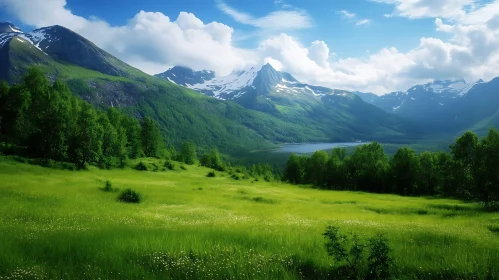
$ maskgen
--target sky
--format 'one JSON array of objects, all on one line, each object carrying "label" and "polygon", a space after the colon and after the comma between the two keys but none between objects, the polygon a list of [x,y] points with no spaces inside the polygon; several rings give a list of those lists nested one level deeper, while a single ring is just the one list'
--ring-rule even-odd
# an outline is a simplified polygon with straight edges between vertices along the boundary
[{"label": "sky", "polygon": [[219,76],[238,69],[269,63],[278,70],[288,72],[301,81],[316,85],[381,94],[396,91],[405,91],[413,85],[440,79],[465,79],[469,84],[479,79],[489,80],[499,75],[499,0],[266,0],[20,0],[0,0],[0,21],[12,22],[27,32],[33,29],[58,24],[75,31],[117,57],[149,74],[161,73],[175,65],[187,66],[196,70],[208,69],[216,71]]}]

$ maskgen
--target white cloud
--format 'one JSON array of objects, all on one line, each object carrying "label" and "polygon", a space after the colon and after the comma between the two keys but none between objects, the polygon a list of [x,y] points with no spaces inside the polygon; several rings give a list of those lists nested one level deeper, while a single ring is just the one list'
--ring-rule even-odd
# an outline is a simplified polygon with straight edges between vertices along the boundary
[{"label": "white cloud", "polygon": [[[284,10],[272,12],[260,18],[256,18],[249,14],[237,10],[229,6],[222,1],[218,1],[217,7],[226,14],[232,17],[234,20],[243,24],[250,25],[263,29],[278,30],[306,29],[312,26],[312,20],[308,14],[304,11],[298,10]],[[284,2],[280,1],[277,3],[281,4]]]},{"label": "white cloud", "polygon": [[339,11],[340,14],[346,18],[350,19],[356,17],[356,14],[354,13],[352,13],[346,10],[343,10]]},{"label": "white cloud", "polygon": [[362,19],[364,20],[360,20],[356,22],[356,25],[363,25],[368,24],[372,21],[368,19]]},{"label": "white cloud", "polygon": [[358,16],[354,13],[350,12],[346,10],[341,10],[337,12],[337,13],[341,15],[343,19],[344,19],[350,22],[355,22],[355,25],[363,25],[368,24],[372,21],[369,19],[358,19]]},{"label": "white cloud", "polygon": [[430,18],[439,17],[451,19],[458,19],[466,15],[468,10],[476,8],[478,0],[372,0],[370,1],[381,3],[395,5],[395,10],[393,15],[414,19],[419,18]]}]

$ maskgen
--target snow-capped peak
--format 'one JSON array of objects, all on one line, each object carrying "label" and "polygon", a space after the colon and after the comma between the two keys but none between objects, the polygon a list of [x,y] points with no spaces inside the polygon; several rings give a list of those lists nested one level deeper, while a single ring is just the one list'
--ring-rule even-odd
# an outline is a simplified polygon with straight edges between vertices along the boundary
[{"label": "snow-capped peak", "polygon": [[459,92],[464,88],[467,86],[465,80],[461,79],[459,80],[435,80],[434,82],[423,85],[423,88],[427,91],[431,89],[433,92],[438,93],[455,92],[455,93]]},{"label": "snow-capped peak", "polygon": [[481,79],[476,82],[471,84],[470,84],[462,89],[461,90],[459,94],[459,96],[463,96],[467,94],[475,85],[480,84],[485,82]]},{"label": "snow-capped peak", "polygon": [[252,86],[253,82],[261,68],[253,66],[243,69],[234,71],[228,75],[222,76],[216,76],[212,79],[198,84],[191,85],[187,84],[186,86],[191,89],[205,91],[210,91],[215,97],[219,97],[221,94],[228,93],[235,91],[240,90],[246,87]]}]

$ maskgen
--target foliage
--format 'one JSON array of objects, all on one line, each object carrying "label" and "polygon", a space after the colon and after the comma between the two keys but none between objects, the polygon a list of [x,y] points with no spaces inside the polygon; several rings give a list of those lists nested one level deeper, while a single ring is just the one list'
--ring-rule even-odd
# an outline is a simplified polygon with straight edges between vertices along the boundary
[{"label": "foliage", "polygon": [[388,241],[384,235],[380,234],[370,238],[365,242],[361,241],[356,234],[345,235],[340,233],[340,228],[333,226],[328,226],[323,234],[326,239],[325,247],[328,255],[333,257],[338,273],[342,278],[353,279],[390,279],[390,270],[394,260],[389,256],[390,250],[387,244]]},{"label": "foliage", "polygon": [[142,198],[140,194],[137,192],[129,188],[127,189],[126,189],[118,196],[118,200],[122,202],[131,203],[140,203]]},{"label": "foliage", "polygon": [[209,171],[211,172],[208,172],[206,176],[209,177],[216,177],[216,173],[213,171]]},{"label": "foliage", "polygon": [[418,155],[411,148],[400,148],[390,160],[381,146],[375,142],[358,147],[348,157],[344,148],[333,149],[329,155],[322,151],[316,152],[309,157],[292,154],[287,161],[284,174],[284,180],[294,184],[311,184],[320,188],[342,190],[353,190],[383,193],[393,193],[412,196],[431,195],[439,195],[483,202],[489,204],[499,201],[499,139],[499,130],[491,129],[486,137],[480,139],[472,132],[467,132],[457,139],[455,144],[451,146],[451,153],[439,152],[424,152]]},{"label": "foliage", "polygon": [[185,163],[191,165],[197,162],[197,157],[196,146],[194,143],[190,142],[184,142],[178,155],[178,161],[184,162]]},{"label": "foliage", "polygon": [[114,108],[110,108],[105,111],[98,110],[87,102],[73,96],[68,86],[60,81],[56,81],[52,84],[38,68],[31,68],[23,78],[20,84],[10,87],[4,82],[0,84],[0,140],[18,147],[26,147],[26,155],[48,161],[57,161],[75,163],[80,169],[85,168],[87,164],[94,164],[102,168],[125,167],[128,159],[139,157],[144,154],[155,157],[159,156],[164,146],[157,124],[149,118],[144,118],[141,126],[137,120],[127,116]]},{"label": "foliage", "polygon": [[219,171],[223,171],[225,170],[225,166],[222,161],[219,153],[217,149],[213,149],[203,155],[200,159],[200,165],[203,166],[211,168]]},{"label": "foliage", "polygon": [[141,162],[138,163],[135,167],[136,170],[141,171],[148,171],[148,168],[146,164],[141,161]]},{"label": "foliage", "polygon": [[168,169],[169,170],[173,170],[175,169],[175,165],[172,161],[168,160],[166,160],[164,164],[164,167]]}]

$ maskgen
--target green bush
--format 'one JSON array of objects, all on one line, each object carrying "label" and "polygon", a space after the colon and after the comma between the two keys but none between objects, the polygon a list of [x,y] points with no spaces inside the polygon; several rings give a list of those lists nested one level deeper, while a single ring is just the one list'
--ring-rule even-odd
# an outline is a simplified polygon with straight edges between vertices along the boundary
[{"label": "green bush", "polygon": [[205,176],[210,177],[216,177],[216,173],[213,171],[212,171],[208,172],[209,173]]},{"label": "green bush", "polygon": [[393,259],[389,256],[390,250],[389,246],[387,245],[388,241],[384,235],[379,234],[374,237],[368,239],[367,243],[361,241],[356,234],[345,235],[340,233],[338,227],[332,226],[328,226],[323,234],[327,240],[325,245],[328,255],[334,258],[336,264],[335,273],[339,278],[358,279],[390,279],[391,275],[390,271],[393,264]]},{"label": "green bush", "polygon": [[179,167],[183,170],[187,170],[187,168],[183,165],[182,165]]},{"label": "green bush", "polygon": [[112,184],[108,179],[105,183],[105,185],[102,189],[103,191],[108,192],[116,192],[120,190],[118,188],[114,188],[113,189]]},{"label": "green bush", "polygon": [[141,199],[142,199],[140,194],[137,192],[131,189],[126,189],[119,195],[118,200],[122,202],[131,203],[140,203]]},{"label": "green bush", "polygon": [[146,165],[142,162],[139,162],[135,167],[136,170],[141,171],[147,171],[148,169]]},{"label": "green bush", "polygon": [[175,169],[175,165],[172,161],[169,160],[165,161],[164,166],[164,167],[170,170],[174,170]]}]

